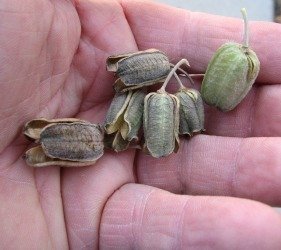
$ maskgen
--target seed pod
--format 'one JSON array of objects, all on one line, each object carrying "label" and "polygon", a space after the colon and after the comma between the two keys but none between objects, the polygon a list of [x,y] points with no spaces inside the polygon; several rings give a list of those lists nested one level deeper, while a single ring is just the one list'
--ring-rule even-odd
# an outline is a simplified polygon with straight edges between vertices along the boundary
[{"label": "seed pod", "polygon": [[107,59],[107,70],[110,71],[115,72],[119,78],[115,81],[114,87],[117,92],[121,91],[125,91],[135,89],[154,84],[159,82],[164,81],[170,70],[170,64],[167,56],[162,52],[158,50],[154,49],[148,49],[150,50],[141,51],[134,53],[111,56]]},{"label": "seed pod", "polygon": [[127,150],[132,140],[138,141],[138,132],[142,124],[143,104],[146,91],[145,89],[134,91],[129,91],[125,93],[116,93],[116,94],[112,102],[106,117],[105,126],[105,130],[108,135],[106,135],[106,146],[112,149],[117,152]]},{"label": "seed pod", "polygon": [[[104,146],[103,141],[103,132],[99,125],[91,124],[87,122],[74,119],[74,121],[62,119],[60,124],[59,120],[53,120],[37,119],[26,124],[24,134],[34,140],[41,145],[30,149],[25,153],[25,158],[28,165],[38,167],[51,165],[70,166],[82,166],[94,164],[103,154],[103,150]],[[45,122],[46,122],[46,126],[40,126]]]},{"label": "seed pod", "polygon": [[204,131],[204,108],[202,99],[200,94],[197,90],[193,89],[182,88],[180,91],[175,94],[178,98],[180,103],[180,109],[179,113],[180,117],[179,128],[179,133],[180,135],[187,134],[191,137],[193,133],[198,132]]},{"label": "seed pod", "polygon": [[245,32],[243,45],[236,43],[226,43],[219,48],[213,57],[209,64],[202,83],[201,92],[204,101],[209,105],[214,106],[223,111],[229,111],[235,108],[240,103],[250,90],[258,75],[260,68],[260,62],[255,52],[248,47],[248,26],[245,10],[242,10],[245,26]]},{"label": "seed pod", "polygon": [[126,109],[131,98],[133,91],[128,91],[130,92],[122,93],[116,93],[112,101],[109,109],[106,116],[105,123],[105,130],[107,134],[111,134],[116,132],[121,127],[124,122],[124,113]]},{"label": "seed pod", "polygon": [[124,117],[124,122],[121,128],[120,129],[121,134],[124,140],[126,140],[130,141],[134,139],[134,140],[138,140],[138,132],[142,124],[143,113],[144,105],[144,99],[146,94],[146,90],[140,89],[142,90],[138,90],[132,94],[131,98],[125,112]]},{"label": "seed pod", "polygon": [[157,158],[169,155],[173,152],[177,152],[179,143],[178,133],[179,125],[179,101],[177,97],[173,95],[163,92],[153,93],[148,94],[145,98],[144,105],[144,129],[145,145],[144,147],[152,156]]},{"label": "seed pod", "polygon": [[125,93],[116,93],[111,104],[106,117],[105,126],[105,130],[107,134],[111,134],[120,131],[124,140],[132,141],[133,139],[138,140],[138,132],[142,124],[143,104],[146,91],[145,89],[141,89],[134,92],[133,91],[129,91]]}]

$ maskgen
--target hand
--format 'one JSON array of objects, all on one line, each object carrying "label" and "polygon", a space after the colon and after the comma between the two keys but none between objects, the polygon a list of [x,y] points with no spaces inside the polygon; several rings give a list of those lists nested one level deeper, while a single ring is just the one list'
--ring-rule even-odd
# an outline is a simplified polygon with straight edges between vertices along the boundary
[{"label": "hand", "polygon": [[208,135],[198,135],[190,139],[182,139],[180,152],[163,159],[153,159],[133,150],[118,154],[107,152],[94,166],[79,168],[50,167],[39,169],[28,167],[21,157],[29,144],[20,133],[24,123],[37,117],[76,117],[93,122],[102,122],[113,95],[112,85],[114,81],[113,75],[105,71],[105,61],[108,55],[151,48],[163,49],[174,62],[182,58],[187,58],[195,72],[204,72],[208,62],[216,49],[228,40],[241,41],[243,25],[241,20],[188,12],[144,1],[78,0],[74,3],[69,0],[1,0],[0,5],[0,129],[0,218],[1,222],[0,245],[2,249],[91,249],[95,248],[110,249],[281,249],[281,216],[270,205],[281,205],[281,138],[281,69],[281,26],[277,24],[256,22],[251,23],[251,44],[261,60],[261,71],[258,82],[243,103],[235,110],[229,113],[222,113],[211,108],[207,108],[206,127]]}]

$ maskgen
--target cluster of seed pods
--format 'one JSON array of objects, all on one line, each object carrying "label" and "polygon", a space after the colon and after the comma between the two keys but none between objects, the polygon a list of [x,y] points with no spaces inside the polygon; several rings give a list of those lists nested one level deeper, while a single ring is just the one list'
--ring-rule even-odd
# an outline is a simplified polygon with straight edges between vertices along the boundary
[{"label": "cluster of seed pods", "polygon": [[[202,99],[200,94],[197,90],[184,87],[176,71],[182,73],[192,81],[190,75],[180,67],[184,65],[190,66],[186,59],[182,59],[175,65],[171,64],[167,56],[159,50],[152,49],[135,53],[112,56],[107,59],[107,69],[116,73],[118,78],[114,85],[116,93],[106,118],[105,133],[111,135],[108,146],[118,152],[127,149],[132,141],[138,138],[138,132],[143,123],[144,144],[142,148],[151,155],[157,158],[165,156],[177,151],[179,147],[179,135],[191,135],[204,131],[204,110],[202,98],[208,105],[214,106],[224,112],[233,110],[244,98],[250,90],[258,75],[260,68],[260,62],[254,51],[249,48],[249,31],[246,10],[241,9],[244,21],[244,32],[243,43],[225,43],[218,49],[208,65],[201,87]],[[180,86],[175,94],[168,93],[165,88],[173,75]],[[162,82],[162,87],[157,91],[146,94],[147,86]]]},{"label": "cluster of seed pods", "polygon": [[[157,158],[165,156],[177,151],[179,147],[179,135],[187,134],[191,136],[195,133],[200,132],[204,130],[204,111],[203,102],[200,94],[197,90],[184,87],[177,72],[182,73],[191,80],[190,75],[180,67],[183,65],[189,66],[188,60],[184,59],[180,60],[176,65],[171,64],[167,56],[161,51],[154,49],[134,53],[112,56],[107,59],[107,70],[115,72],[118,78],[114,85],[116,92],[106,116],[105,124],[106,142],[106,146],[113,149],[117,152],[125,150],[133,143],[135,146],[139,139],[139,135],[142,127],[144,139],[143,145],[138,144],[144,151]],[[179,90],[174,94],[168,93],[165,88],[173,75],[179,84]],[[162,87],[157,92],[148,92],[148,86],[152,85],[162,83]]]},{"label": "cluster of seed pods", "polygon": [[[240,103],[250,90],[258,75],[260,68],[260,62],[254,51],[249,48],[249,31],[246,10],[242,9],[244,21],[244,34],[243,43],[225,43],[216,51],[207,68],[201,87],[202,99],[200,92],[194,89],[185,87],[181,81],[180,76],[186,77],[193,83],[192,77],[181,66],[189,66],[187,59],[182,59],[175,65],[171,64],[167,56],[162,52],[156,49],[152,49],[131,53],[111,56],[106,60],[107,70],[115,73],[117,77],[114,86],[116,93],[109,108],[103,125],[98,125],[74,118],[66,118],[49,120],[42,118],[29,121],[24,128],[24,135],[31,140],[39,145],[28,150],[25,154],[25,158],[28,165],[36,167],[41,167],[50,165],[69,166],[83,166],[95,163],[104,153],[104,147],[112,149],[118,152],[123,151],[131,147],[138,148],[157,158],[163,157],[177,151],[179,147],[179,135],[186,135],[190,137],[197,133],[204,131],[204,112],[203,99],[207,105],[214,106],[224,112],[232,110]],[[166,87],[173,76],[179,85],[177,93],[168,93]],[[150,86],[156,84],[163,84],[156,92],[150,92]]]}]

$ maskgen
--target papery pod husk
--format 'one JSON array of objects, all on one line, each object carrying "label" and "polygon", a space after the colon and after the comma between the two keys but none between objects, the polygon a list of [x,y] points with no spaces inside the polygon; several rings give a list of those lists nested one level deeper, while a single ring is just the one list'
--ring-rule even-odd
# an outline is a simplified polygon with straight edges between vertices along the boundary
[{"label": "papery pod husk", "polygon": [[162,52],[158,50],[154,49],[148,49],[150,50],[141,51],[134,53],[125,54],[121,55],[111,56],[107,59],[107,70],[110,71],[116,72],[118,78],[115,83],[114,87],[117,92],[122,91],[126,91],[143,87],[155,84],[164,81],[170,70],[170,63],[168,57]]},{"label": "papery pod husk", "polygon": [[134,92],[133,93],[130,100],[125,112],[124,117],[124,122],[120,130],[122,136],[124,140],[128,140],[129,141],[134,140],[138,140],[138,133],[143,121],[144,100],[146,93],[146,89],[141,89]]},{"label": "papery pod husk", "polygon": [[254,51],[239,44],[235,43],[226,43],[219,48],[213,57],[209,64],[202,83],[201,92],[203,100],[208,104],[216,107],[222,111],[229,111],[235,108],[240,103],[250,90],[258,75],[260,68],[260,63],[258,58]]},{"label": "papery pod husk", "polygon": [[125,140],[124,140],[122,136],[120,131],[118,131],[115,135],[114,139],[112,143],[112,149],[116,152],[120,152],[128,149],[130,142],[131,141]]},{"label": "papery pod husk", "polygon": [[79,119],[73,118],[65,118],[53,119],[37,118],[39,119],[34,119],[30,121],[25,124],[23,130],[23,134],[29,139],[33,141],[36,140],[38,140],[43,129],[48,125],[58,123],[69,123],[78,122],[82,123],[83,122],[87,123],[88,122]]},{"label": "papery pod husk", "polygon": [[178,131],[179,127],[179,101],[177,97],[173,95],[166,93],[150,93],[145,97],[144,106],[144,133],[145,141],[144,150],[149,152],[151,156],[158,158],[166,156],[173,152],[177,152],[179,145]]},{"label": "papery pod husk", "polygon": [[[27,151],[24,156],[28,165],[37,167],[41,167],[50,165],[69,166],[81,166],[90,165],[96,162],[103,154],[104,145],[103,140],[103,129],[98,125],[75,119],[73,122],[64,122],[63,118],[61,124],[57,118],[53,123],[47,124],[44,128],[42,126],[38,141],[36,140],[40,145],[32,148]],[[30,122],[29,125],[35,124],[35,130],[38,130],[39,119]],[[30,135],[32,136],[37,133],[31,132]],[[32,131],[32,128],[28,129]]]},{"label": "papery pod husk", "polygon": [[58,166],[67,167],[77,167],[88,166],[93,164],[98,160],[86,161],[81,162],[79,161],[74,161],[64,160],[53,158],[48,157],[45,153],[41,146],[37,146],[32,148],[27,151],[26,152],[23,157],[28,165],[34,167]]},{"label": "papery pod husk", "polygon": [[124,140],[119,130],[113,134],[105,134],[104,143],[105,143],[105,147],[109,149],[113,150],[116,152],[120,152],[125,150],[128,149],[130,143],[128,140]]},{"label": "papery pod husk", "polygon": [[104,142],[105,146],[105,148],[113,150],[116,152],[121,152],[128,149],[141,149],[139,142],[133,139],[132,141],[124,140],[122,136],[121,135],[120,131],[117,132],[109,135],[107,134],[105,134]]},{"label": "papery pod husk", "polygon": [[186,134],[190,136],[192,136],[194,132],[195,133],[204,131],[204,110],[203,101],[199,92],[198,90],[192,89],[183,88],[175,94],[178,98],[180,103],[180,108],[179,115],[180,119],[179,126],[179,134],[182,135]]},{"label": "papery pod husk", "polygon": [[107,134],[111,134],[117,132],[122,125],[124,121],[124,113],[128,105],[131,98],[133,91],[128,91],[130,92],[122,93],[116,93],[112,101],[108,111],[106,115],[105,124],[105,130]]},{"label": "papery pod husk", "polygon": [[111,149],[111,150],[113,149],[112,146],[113,141],[115,137],[116,133],[110,134],[105,133],[104,136],[104,147],[107,149]]}]

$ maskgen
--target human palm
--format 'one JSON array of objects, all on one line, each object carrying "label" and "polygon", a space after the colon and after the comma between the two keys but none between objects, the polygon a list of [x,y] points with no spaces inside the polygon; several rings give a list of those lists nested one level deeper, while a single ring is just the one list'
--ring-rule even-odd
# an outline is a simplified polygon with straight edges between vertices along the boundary
[{"label": "human palm", "polygon": [[[113,94],[113,76],[105,71],[105,59],[113,54],[153,48],[165,51],[174,62],[187,57],[194,71],[203,72],[211,56],[219,45],[228,40],[240,41],[242,34],[242,22],[237,20],[187,12],[143,1],[85,0],[68,1],[64,0],[0,0],[0,128],[0,211],[1,225],[0,244],[2,249],[63,249],[69,247],[73,249],[87,248],[148,249],[281,249],[281,217],[272,208],[257,201],[273,205],[281,205],[281,163],[280,159],[281,145],[280,111],[281,107],[280,65],[281,25],[266,23],[251,23],[251,43],[261,60],[261,72],[259,82],[236,110],[226,114],[210,108],[206,110],[206,126],[208,135],[198,135],[191,139],[182,139],[180,152],[163,159],[154,159],[133,150],[117,154],[108,151],[94,166],[78,168],[65,168],[51,167],[35,169],[27,166],[21,156],[29,145],[21,134],[22,124],[36,117],[76,117],[97,123],[102,122]],[[241,198],[218,197],[231,196]]]}]

